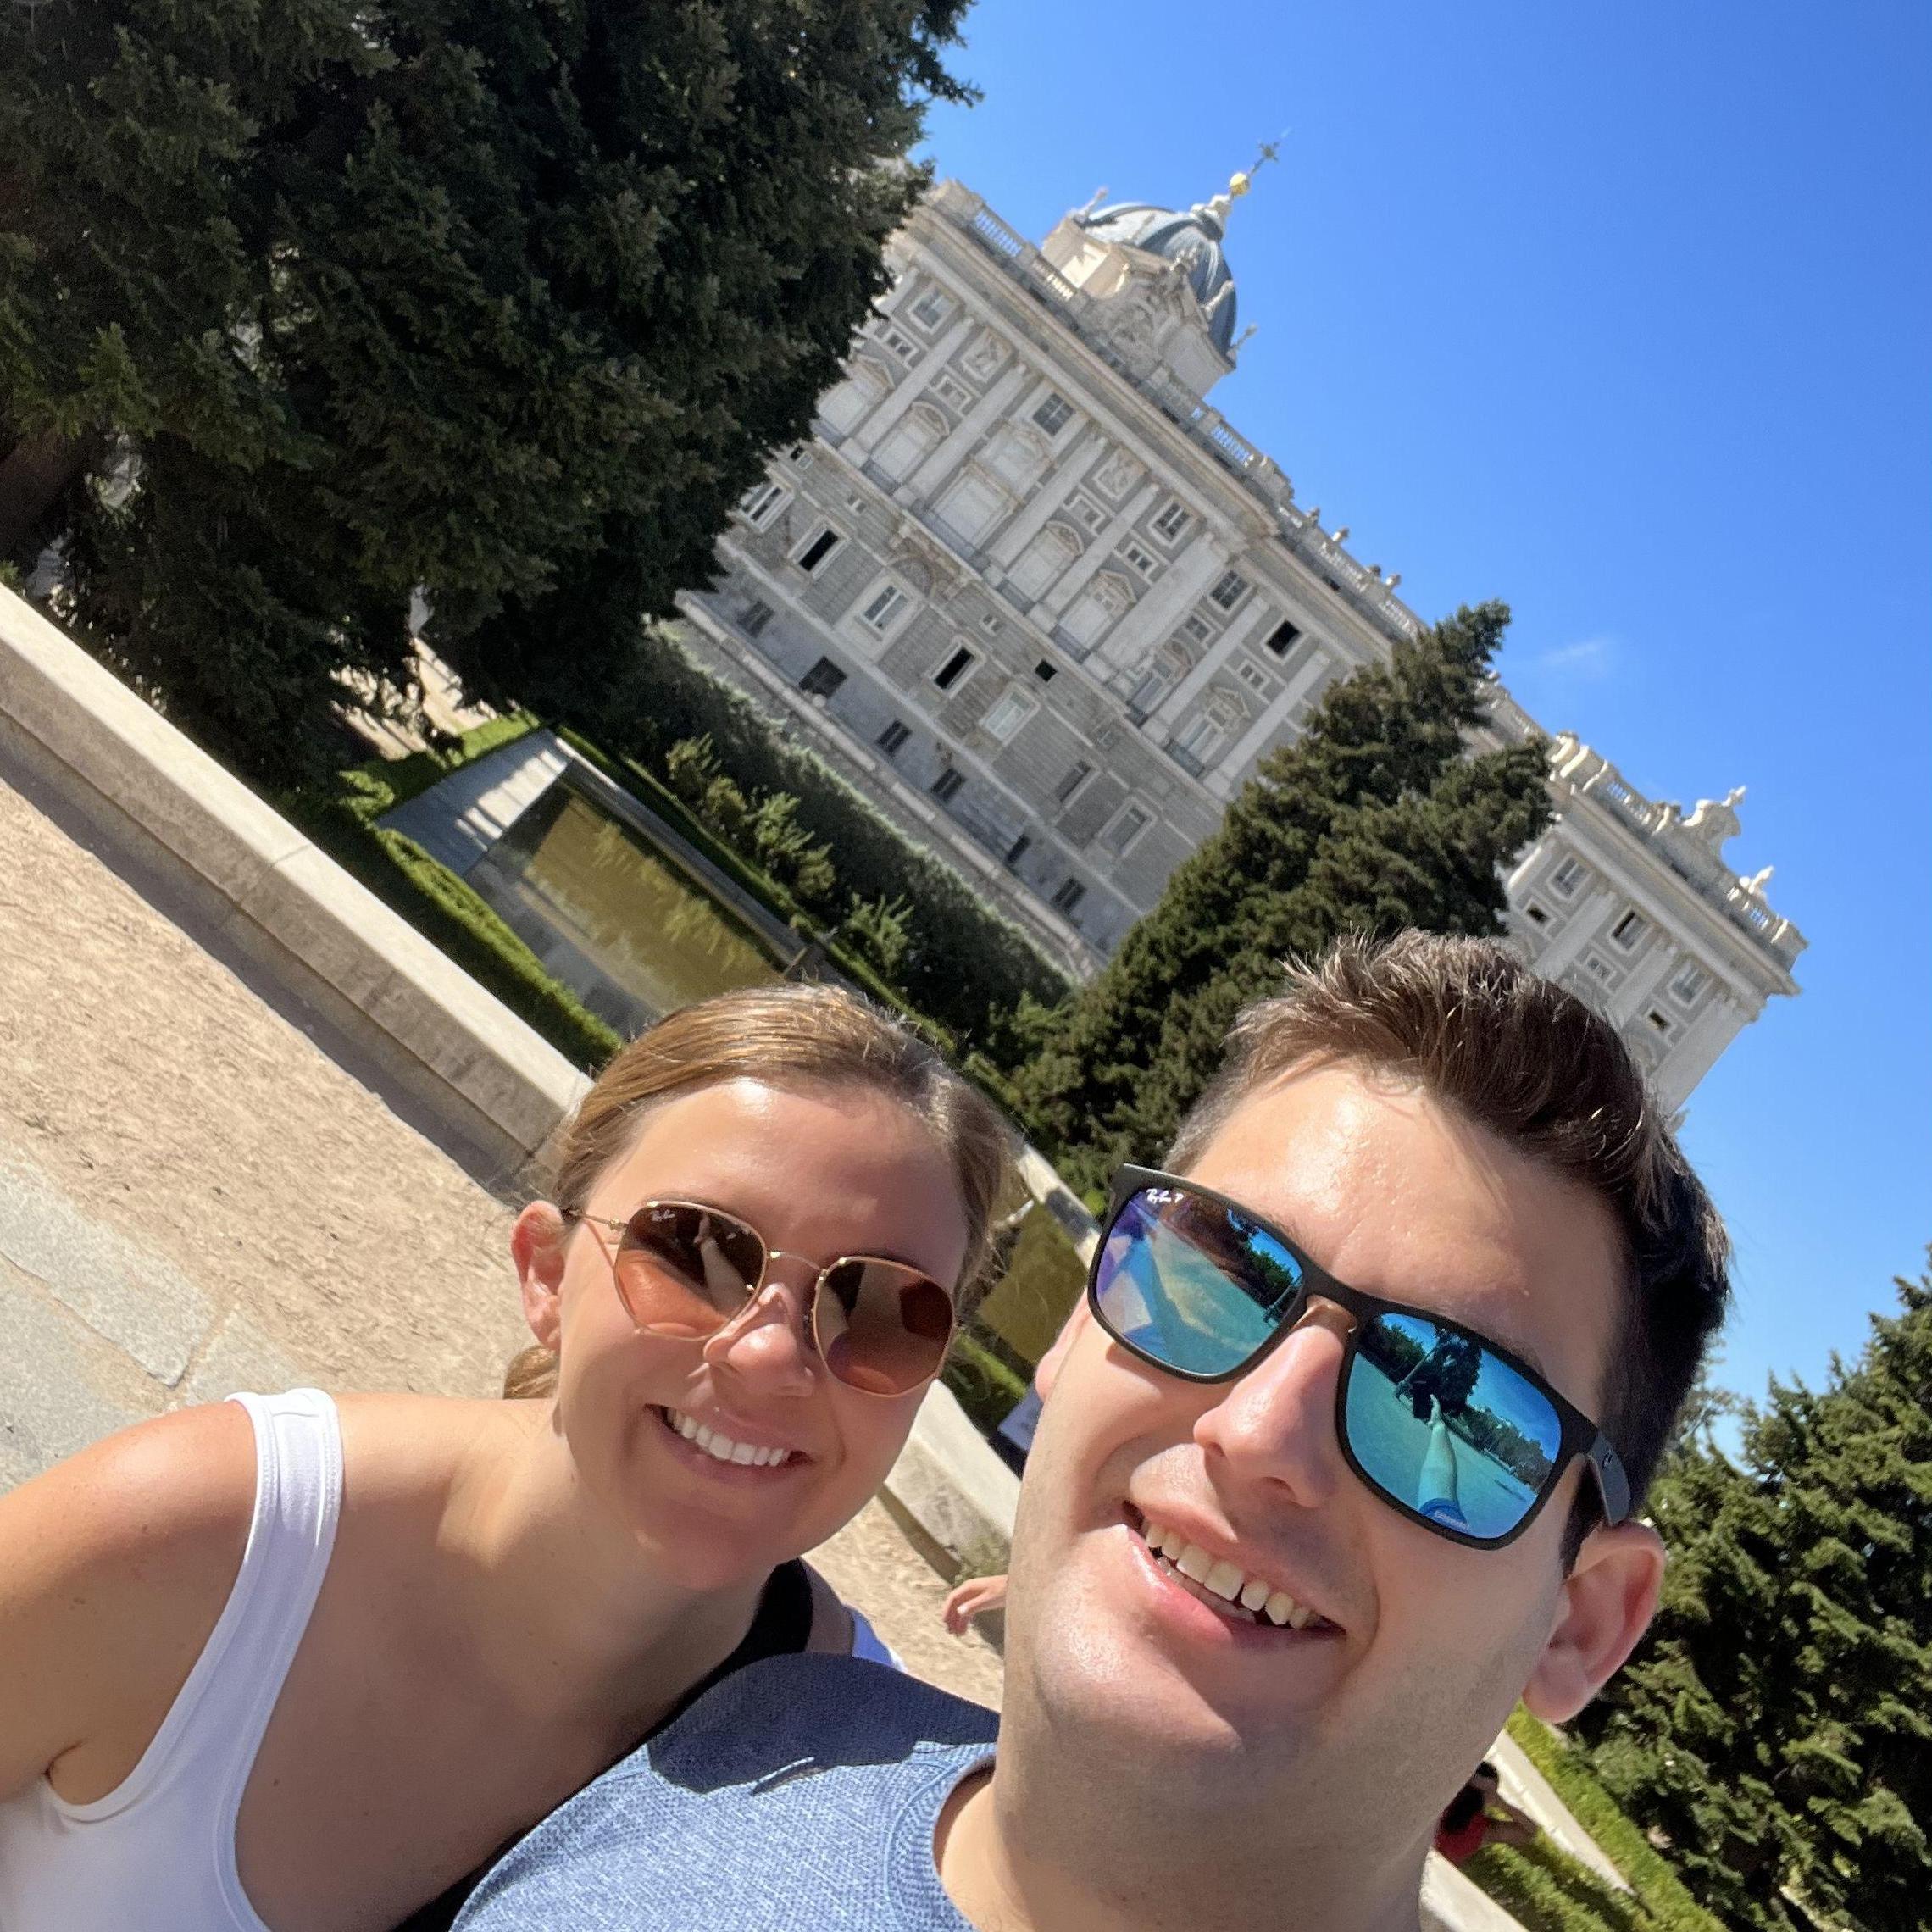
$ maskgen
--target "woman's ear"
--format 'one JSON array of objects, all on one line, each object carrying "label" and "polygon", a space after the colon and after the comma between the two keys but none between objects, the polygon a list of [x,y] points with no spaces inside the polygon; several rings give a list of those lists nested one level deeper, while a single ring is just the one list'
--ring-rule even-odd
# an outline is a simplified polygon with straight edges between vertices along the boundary
[{"label": "woman's ear", "polygon": [[547,1201],[540,1201],[525,1207],[517,1218],[510,1238],[511,1256],[517,1269],[525,1320],[536,1341],[553,1353],[558,1351],[561,1326],[561,1285],[565,1266],[569,1228],[559,1208]]},{"label": "woman's ear", "polygon": [[1598,1527],[1588,1535],[1560,1594],[1551,1635],[1522,1695],[1530,1713],[1550,1722],[1563,1723],[1580,1711],[1624,1663],[1644,1633],[1656,1611],[1666,1563],[1665,1547],[1649,1524],[1633,1521],[1612,1528]]}]

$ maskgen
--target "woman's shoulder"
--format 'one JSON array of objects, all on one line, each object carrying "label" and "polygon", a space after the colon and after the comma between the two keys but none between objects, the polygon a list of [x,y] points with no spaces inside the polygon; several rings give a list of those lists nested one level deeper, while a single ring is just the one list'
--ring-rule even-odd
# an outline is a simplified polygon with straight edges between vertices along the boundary
[{"label": "woman's shoulder", "polygon": [[0,1497],[0,1707],[10,1713],[0,1728],[0,1792],[9,1789],[132,1710],[165,1709],[208,1639],[239,1573],[252,1520],[255,1485],[254,1440],[249,1416],[238,1406],[225,1403],[175,1412],[115,1433]]},{"label": "woman's shoulder", "polygon": [[238,1404],[222,1402],[176,1411],[121,1430],[56,1464],[0,1500],[0,1540],[8,1549],[7,1573],[17,1577],[19,1563],[108,1574],[119,1568],[140,1571],[154,1582],[226,1557],[230,1574],[239,1561],[252,1515],[255,1482],[255,1447],[252,1420]]}]

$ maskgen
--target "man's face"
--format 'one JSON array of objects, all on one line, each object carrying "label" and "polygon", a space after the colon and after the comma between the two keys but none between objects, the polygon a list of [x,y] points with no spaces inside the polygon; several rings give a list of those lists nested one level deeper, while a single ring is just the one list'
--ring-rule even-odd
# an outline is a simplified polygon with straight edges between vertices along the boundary
[{"label": "man's face", "polygon": [[[1419,1835],[1485,1755],[1517,1697],[1541,1679],[1545,1704],[1585,1701],[1647,1619],[1659,1568],[1646,1530],[1598,1531],[1570,1581],[1559,1561],[1563,1524],[1584,1468],[1577,1463],[1528,1531],[1501,1550],[1458,1546],[1396,1513],[1352,1473],[1335,1440],[1335,1396],[1348,1317],[1318,1301],[1294,1333],[1234,1382],[1192,1385],[1135,1360],[1080,1312],[1041,1374],[1047,1400],[1024,1487],[1009,1617],[1008,1690],[1058,1727],[1078,1725],[1186,1804],[1227,1789],[1230,1818],[1291,1802],[1302,1829],[1326,1817],[1357,1833],[1364,1818]],[[1595,1415],[1621,1306],[1622,1246],[1607,1205],[1411,1088],[1347,1066],[1322,1063],[1296,1073],[1245,1102],[1191,1167],[1191,1175],[1282,1229],[1338,1281],[1458,1320],[1527,1358],[1585,1413]],[[1324,1620],[1300,1629],[1228,1615],[1150,1552],[1142,1530],[1153,1522],[1311,1607]]]}]

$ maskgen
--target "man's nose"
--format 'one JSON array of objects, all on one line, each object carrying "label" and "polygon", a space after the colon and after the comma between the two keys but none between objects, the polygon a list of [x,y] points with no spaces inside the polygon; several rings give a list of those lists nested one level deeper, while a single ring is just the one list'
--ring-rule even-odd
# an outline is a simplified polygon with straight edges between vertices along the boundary
[{"label": "man's nose", "polygon": [[769,1276],[760,1291],[731,1321],[705,1341],[702,1356],[710,1367],[767,1396],[791,1396],[809,1394],[816,1382],[815,1347],[807,1332],[804,1305],[812,1291],[810,1276],[797,1285]]},{"label": "man's nose", "polygon": [[1248,1480],[1277,1485],[1301,1506],[1319,1507],[1329,1500],[1343,1469],[1335,1422],[1336,1391],[1352,1318],[1336,1305],[1313,1296],[1293,1330],[1253,1368],[1227,1385],[1221,1399],[1199,1418],[1193,1430],[1196,1442],[1225,1457],[1232,1472]]}]

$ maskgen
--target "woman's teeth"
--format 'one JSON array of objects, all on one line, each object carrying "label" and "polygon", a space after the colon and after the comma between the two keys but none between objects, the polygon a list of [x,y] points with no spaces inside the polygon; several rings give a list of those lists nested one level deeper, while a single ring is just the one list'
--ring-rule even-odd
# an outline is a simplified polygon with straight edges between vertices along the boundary
[{"label": "woman's teeth", "polygon": [[795,1452],[783,1448],[757,1447],[736,1441],[680,1412],[667,1407],[661,1412],[669,1424],[676,1432],[717,1460],[742,1466],[775,1466],[787,1462]]},{"label": "woman's teeth", "polygon": [[1150,1552],[1166,1559],[1178,1573],[1228,1604],[1237,1604],[1259,1623],[1263,1618],[1274,1624],[1299,1629],[1306,1628],[1330,1629],[1335,1627],[1285,1591],[1272,1588],[1264,1579],[1249,1577],[1226,1558],[1215,1558],[1180,1535],[1147,1520],[1141,1531]]}]

